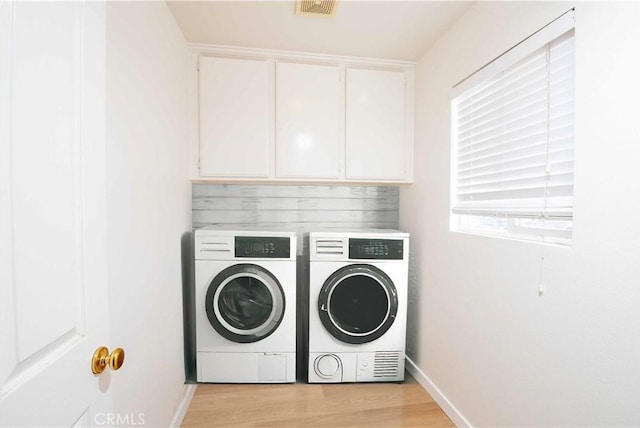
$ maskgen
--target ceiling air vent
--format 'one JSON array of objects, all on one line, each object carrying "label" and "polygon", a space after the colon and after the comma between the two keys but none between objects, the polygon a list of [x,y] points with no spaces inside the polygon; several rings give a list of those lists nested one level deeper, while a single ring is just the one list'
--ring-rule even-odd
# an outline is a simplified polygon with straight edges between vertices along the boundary
[{"label": "ceiling air vent", "polygon": [[336,0],[296,0],[296,14],[301,15],[328,16],[332,16],[335,14],[336,4]]}]

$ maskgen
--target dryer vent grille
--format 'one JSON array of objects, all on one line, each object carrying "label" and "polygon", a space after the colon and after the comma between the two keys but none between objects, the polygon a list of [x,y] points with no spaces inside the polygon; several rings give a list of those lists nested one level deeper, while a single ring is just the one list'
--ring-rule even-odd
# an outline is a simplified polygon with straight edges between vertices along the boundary
[{"label": "dryer vent grille", "polygon": [[336,239],[318,239],[316,242],[316,254],[321,255],[321,254],[328,255],[344,255],[344,244],[342,240]]},{"label": "dryer vent grille", "polygon": [[374,359],[374,378],[396,378],[399,376],[401,352],[376,352]]}]

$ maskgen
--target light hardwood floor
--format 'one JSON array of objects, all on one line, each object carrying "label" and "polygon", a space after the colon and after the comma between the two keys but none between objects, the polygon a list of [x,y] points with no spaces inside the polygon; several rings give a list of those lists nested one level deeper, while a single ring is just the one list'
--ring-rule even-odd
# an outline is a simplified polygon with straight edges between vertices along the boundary
[{"label": "light hardwood floor", "polygon": [[237,385],[215,384],[200,384],[197,389],[183,422],[183,427],[210,427],[215,426],[238,427],[405,427],[454,427],[453,423],[419,384],[408,374],[404,383],[323,384]]}]

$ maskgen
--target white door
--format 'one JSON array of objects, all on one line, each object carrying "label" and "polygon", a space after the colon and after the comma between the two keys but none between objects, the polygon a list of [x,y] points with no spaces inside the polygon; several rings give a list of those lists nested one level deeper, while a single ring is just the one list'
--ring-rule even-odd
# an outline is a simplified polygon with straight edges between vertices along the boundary
[{"label": "white door", "polygon": [[104,106],[105,102],[105,4],[91,2],[0,3],[0,345],[0,426],[81,426],[107,424],[110,410],[109,384],[114,374],[92,375],[90,367],[91,356],[98,345],[108,345],[108,310],[107,306]]}]

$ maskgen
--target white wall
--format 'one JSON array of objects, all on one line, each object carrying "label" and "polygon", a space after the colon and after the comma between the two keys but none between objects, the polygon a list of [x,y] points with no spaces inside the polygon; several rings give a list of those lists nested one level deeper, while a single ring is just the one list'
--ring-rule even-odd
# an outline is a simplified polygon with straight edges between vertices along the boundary
[{"label": "white wall", "polygon": [[[571,248],[550,246],[449,232],[450,130],[449,88],[571,7],[573,3],[536,3],[478,2],[423,56],[416,71],[416,124],[415,185],[401,188],[401,228],[412,233],[413,256],[409,316],[408,355],[417,367],[453,407],[455,420],[477,426],[537,426],[562,425],[639,426],[640,420],[640,169],[637,165],[640,160],[640,3],[585,3],[576,5],[576,126],[574,243]],[[547,291],[540,297],[537,292],[541,282]]]},{"label": "white wall", "polygon": [[144,413],[145,426],[165,426],[169,424],[184,383],[183,355],[180,238],[182,233],[190,229],[190,185],[187,172],[188,150],[186,139],[187,49],[183,36],[164,2],[108,2],[107,9],[107,143],[109,269],[111,326],[111,347],[122,346],[127,354],[125,364],[121,370],[111,374],[114,406],[120,415]]}]

